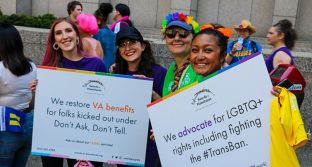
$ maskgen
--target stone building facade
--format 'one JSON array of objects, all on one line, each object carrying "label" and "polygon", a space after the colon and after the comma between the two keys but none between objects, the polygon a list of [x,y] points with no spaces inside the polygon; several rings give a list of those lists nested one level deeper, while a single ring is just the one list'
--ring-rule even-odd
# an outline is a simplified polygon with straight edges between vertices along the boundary
[{"label": "stone building facade", "polygon": [[[84,12],[93,13],[101,2],[110,2],[114,5],[118,3],[123,3],[128,4],[131,10],[131,18],[143,34],[145,38],[151,41],[156,58],[159,63],[167,67],[172,62],[172,58],[166,48],[160,34],[161,21],[169,12],[178,11],[191,14],[201,23],[217,22],[230,27],[238,23],[243,19],[249,19],[257,28],[256,38],[264,47],[264,54],[269,54],[272,50],[266,43],[264,38],[269,27],[279,20],[285,18],[292,21],[299,36],[299,40],[296,44],[296,48],[293,52],[298,68],[302,71],[307,82],[305,100],[301,109],[302,116],[305,124],[306,130],[312,129],[312,70],[312,10],[309,9],[312,5],[312,0],[190,0],[110,0],[81,0],[84,8]],[[4,14],[11,14],[15,13],[33,15],[40,15],[50,13],[59,16],[67,16],[66,8],[67,4],[70,0],[0,0],[0,8]],[[38,29],[23,27],[18,27],[24,42],[25,54],[37,64],[41,63],[45,48],[48,33],[48,29]],[[298,151],[298,156],[302,167],[312,167],[312,143],[310,140],[307,145]],[[38,164],[38,161],[34,161],[34,164]],[[35,166],[30,161],[31,166]]]},{"label": "stone building facade", "polygon": [[[175,11],[181,11],[192,15],[201,23],[217,22],[226,26],[232,26],[239,23],[240,20],[245,19],[249,19],[257,28],[257,32],[254,36],[264,37],[269,27],[281,19],[288,19],[293,22],[298,33],[300,40],[312,40],[312,10],[309,9],[312,5],[312,0],[81,0],[84,12],[93,13],[97,8],[99,3],[104,2],[109,2],[113,4],[122,3],[129,5],[131,12],[131,17],[137,27],[154,28],[161,28],[161,21],[168,12]],[[40,15],[50,13],[59,17],[62,16],[67,16],[66,8],[67,4],[70,0],[0,0],[0,7],[4,14],[11,14],[15,13],[33,15]]]}]

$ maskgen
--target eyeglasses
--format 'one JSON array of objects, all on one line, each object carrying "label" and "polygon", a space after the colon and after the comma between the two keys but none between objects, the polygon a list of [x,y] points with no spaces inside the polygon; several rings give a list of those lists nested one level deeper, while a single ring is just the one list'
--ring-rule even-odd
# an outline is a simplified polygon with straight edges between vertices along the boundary
[{"label": "eyeglasses", "polygon": [[166,30],[165,34],[168,38],[172,38],[171,39],[175,37],[178,32],[180,38],[185,38],[192,32],[182,29],[177,30],[171,29],[167,29],[169,30]]},{"label": "eyeglasses", "polygon": [[125,46],[129,46],[130,47],[135,45],[138,41],[134,40],[128,40],[124,41],[118,45],[118,48],[123,49],[127,47]]}]

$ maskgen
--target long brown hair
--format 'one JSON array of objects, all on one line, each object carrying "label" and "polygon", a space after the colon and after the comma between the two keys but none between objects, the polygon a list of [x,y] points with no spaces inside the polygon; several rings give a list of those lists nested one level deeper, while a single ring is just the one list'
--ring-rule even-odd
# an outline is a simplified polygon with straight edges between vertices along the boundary
[{"label": "long brown hair", "polygon": [[66,18],[59,18],[55,20],[51,27],[48,38],[46,46],[46,49],[43,62],[42,61],[42,65],[47,66],[59,67],[61,62],[61,58],[63,55],[62,50],[60,49],[55,50],[53,49],[53,45],[55,42],[55,26],[60,23],[64,21],[72,25],[73,28],[76,33],[79,40],[80,41],[78,45],[77,43],[77,52],[80,56],[82,54],[83,48],[80,35],[79,32],[79,30],[75,23],[70,20]]}]

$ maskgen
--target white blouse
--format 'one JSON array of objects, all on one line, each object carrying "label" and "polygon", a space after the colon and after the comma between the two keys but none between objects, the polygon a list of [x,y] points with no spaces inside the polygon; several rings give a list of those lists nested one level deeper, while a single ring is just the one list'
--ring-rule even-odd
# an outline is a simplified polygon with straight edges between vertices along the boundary
[{"label": "white blouse", "polygon": [[31,62],[32,67],[32,71],[27,74],[20,76],[14,76],[9,69],[5,68],[2,61],[0,61],[0,105],[2,106],[6,106],[11,107],[17,110],[21,110],[25,109],[29,107],[29,104],[32,98],[32,94],[30,89],[30,85],[32,80],[36,79],[36,75],[37,71],[35,64]]}]

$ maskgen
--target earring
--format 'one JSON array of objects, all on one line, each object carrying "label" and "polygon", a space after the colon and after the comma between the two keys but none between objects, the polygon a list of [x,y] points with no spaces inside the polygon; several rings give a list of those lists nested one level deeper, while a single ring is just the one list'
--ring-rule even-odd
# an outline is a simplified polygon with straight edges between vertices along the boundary
[{"label": "earring", "polygon": [[56,50],[60,49],[59,48],[58,44],[56,43],[53,44],[53,49]]},{"label": "earring", "polygon": [[79,38],[77,38],[77,41],[76,45],[79,45]]}]

